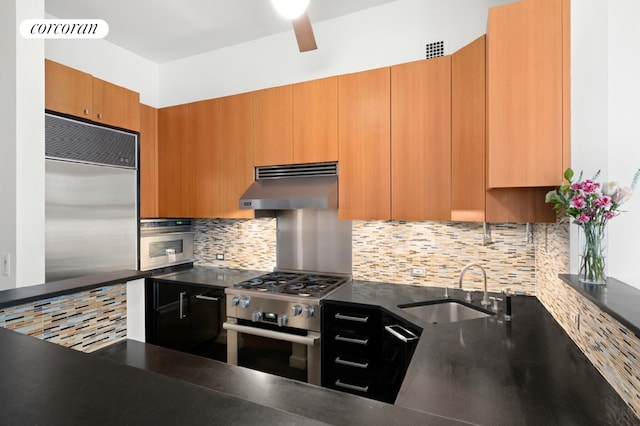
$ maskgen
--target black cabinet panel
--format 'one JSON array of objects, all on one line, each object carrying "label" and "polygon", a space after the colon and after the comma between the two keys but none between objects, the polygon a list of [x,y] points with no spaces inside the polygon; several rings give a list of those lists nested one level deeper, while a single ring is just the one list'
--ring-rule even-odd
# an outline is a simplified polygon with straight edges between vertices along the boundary
[{"label": "black cabinet panel", "polygon": [[[390,403],[394,402],[403,380],[412,355],[417,344],[417,338],[412,338],[411,333],[420,336],[420,329],[399,319],[377,306],[360,305],[341,302],[326,301],[323,306],[322,386]],[[410,337],[406,342],[387,330],[385,326],[401,326],[395,333],[405,334]]]},{"label": "black cabinet panel", "polygon": [[146,334],[147,342],[182,351],[186,351],[205,341],[215,338],[220,333],[221,315],[221,308],[224,298],[223,289],[218,288],[176,283],[170,283],[147,279],[146,286],[146,315],[147,319],[146,328]]}]

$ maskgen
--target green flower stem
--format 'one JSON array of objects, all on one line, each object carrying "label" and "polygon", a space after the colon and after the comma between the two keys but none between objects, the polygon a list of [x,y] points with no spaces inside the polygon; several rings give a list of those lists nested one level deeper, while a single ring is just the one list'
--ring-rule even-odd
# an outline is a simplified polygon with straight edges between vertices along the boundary
[{"label": "green flower stem", "polygon": [[588,283],[595,283],[600,284],[606,282],[604,248],[603,243],[605,231],[605,227],[604,223],[587,223],[580,226],[584,233],[585,240],[580,265],[579,275],[582,281]]}]

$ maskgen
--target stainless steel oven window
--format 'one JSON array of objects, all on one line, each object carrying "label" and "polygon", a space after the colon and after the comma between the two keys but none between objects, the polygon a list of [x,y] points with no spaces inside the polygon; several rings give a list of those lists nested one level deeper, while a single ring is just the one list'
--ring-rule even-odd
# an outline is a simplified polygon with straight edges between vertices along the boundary
[{"label": "stainless steel oven window", "polygon": [[166,256],[168,252],[183,253],[184,249],[183,239],[177,239],[175,240],[152,242],[149,245],[149,257],[153,258],[157,257]]}]

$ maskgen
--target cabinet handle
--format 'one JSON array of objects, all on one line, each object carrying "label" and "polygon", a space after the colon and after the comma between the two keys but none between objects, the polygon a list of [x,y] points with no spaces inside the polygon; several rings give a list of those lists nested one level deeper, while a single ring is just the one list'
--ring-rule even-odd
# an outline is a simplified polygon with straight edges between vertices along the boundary
[{"label": "cabinet handle", "polygon": [[336,313],[335,316],[336,319],[344,320],[349,321],[365,323],[368,322],[369,316],[364,316],[360,317],[356,316],[346,315],[340,313]]},{"label": "cabinet handle", "polygon": [[412,332],[401,326],[397,324],[385,326],[385,329],[395,337],[404,342],[408,342],[410,341],[417,340],[419,337]]},{"label": "cabinet handle", "polygon": [[359,386],[346,383],[342,382],[340,379],[336,379],[335,386],[344,388],[361,392],[365,393],[369,392],[368,391],[369,386]]},{"label": "cabinet handle", "polygon": [[368,362],[360,363],[362,362],[351,361],[343,359],[338,356],[335,360],[335,363],[352,367],[367,369],[369,364]]},{"label": "cabinet handle", "polygon": [[347,337],[336,335],[335,338],[336,341],[340,341],[345,342],[358,344],[363,345],[367,345],[369,340],[368,338],[362,339]]},{"label": "cabinet handle", "polygon": [[218,301],[219,299],[220,298],[207,296],[201,295],[196,295],[195,298],[198,299],[208,301]]},{"label": "cabinet handle", "polygon": [[83,111],[83,112],[85,115],[89,115],[90,112],[89,109],[85,108]]},{"label": "cabinet handle", "polygon": [[179,295],[179,319],[182,319],[186,317],[186,316],[184,313],[184,302],[187,292],[180,292]]},{"label": "cabinet handle", "polygon": [[103,117],[102,113],[98,113],[97,116],[98,119],[102,119]]}]

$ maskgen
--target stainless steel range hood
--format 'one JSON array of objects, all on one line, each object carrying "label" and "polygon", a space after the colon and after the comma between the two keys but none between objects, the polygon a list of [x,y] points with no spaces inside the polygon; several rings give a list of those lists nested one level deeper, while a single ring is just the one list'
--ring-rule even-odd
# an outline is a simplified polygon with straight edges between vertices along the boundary
[{"label": "stainless steel range hood", "polygon": [[338,180],[337,163],[316,163],[312,164],[277,166],[257,167],[255,181],[247,190],[240,199],[239,204],[240,209],[266,210],[313,209],[336,209],[338,205]]}]

